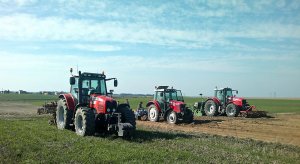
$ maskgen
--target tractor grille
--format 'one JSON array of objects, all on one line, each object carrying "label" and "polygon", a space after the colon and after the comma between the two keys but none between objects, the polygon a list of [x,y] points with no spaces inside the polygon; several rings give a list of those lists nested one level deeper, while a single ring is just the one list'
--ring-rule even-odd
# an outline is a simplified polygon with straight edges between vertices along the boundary
[{"label": "tractor grille", "polygon": [[180,110],[183,111],[184,111],[185,108],[185,104],[181,104],[180,106]]},{"label": "tractor grille", "polygon": [[116,101],[111,101],[113,102],[107,101],[106,104],[106,109],[110,109],[111,112],[113,110],[111,109],[116,109],[117,108],[117,104]]},{"label": "tractor grille", "polygon": [[242,104],[243,106],[247,104],[247,101],[246,100],[242,100]]}]

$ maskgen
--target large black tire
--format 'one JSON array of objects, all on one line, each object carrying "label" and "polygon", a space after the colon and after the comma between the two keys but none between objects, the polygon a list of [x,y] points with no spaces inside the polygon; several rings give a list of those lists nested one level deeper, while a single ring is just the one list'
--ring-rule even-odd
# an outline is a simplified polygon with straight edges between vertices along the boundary
[{"label": "large black tire", "polygon": [[188,108],[187,107],[183,117],[183,122],[186,123],[192,123],[193,121],[194,115],[192,111],[193,110],[191,110]]},{"label": "large black tire", "polygon": [[127,106],[124,106],[122,107],[117,111],[121,113],[121,122],[124,123],[130,123],[134,128],[135,130],[136,126],[136,123],[135,116],[132,110]]},{"label": "large black tire", "polygon": [[178,118],[177,113],[172,110],[170,110],[167,114],[166,119],[167,117],[167,122],[171,124],[177,124],[178,122]]},{"label": "large black tire", "polygon": [[153,104],[149,106],[148,109],[148,117],[149,121],[158,122],[159,120],[159,112],[155,105]]},{"label": "large black tire", "polygon": [[218,113],[218,106],[213,100],[209,100],[205,103],[204,110],[206,115],[209,116],[216,116]]},{"label": "large black tire", "polygon": [[235,104],[231,103],[227,105],[226,108],[226,115],[229,117],[237,117],[239,114],[239,110],[237,106]]},{"label": "large black tire", "polygon": [[78,108],[75,115],[75,131],[77,135],[83,136],[94,135],[95,133],[95,115],[93,110],[89,108],[83,107],[79,108]]},{"label": "large black tire", "polygon": [[70,124],[72,124],[73,111],[68,109],[66,105],[66,103],[65,99],[60,99],[57,104],[56,116],[55,120],[56,118],[57,128],[60,129],[69,129],[71,128]]}]

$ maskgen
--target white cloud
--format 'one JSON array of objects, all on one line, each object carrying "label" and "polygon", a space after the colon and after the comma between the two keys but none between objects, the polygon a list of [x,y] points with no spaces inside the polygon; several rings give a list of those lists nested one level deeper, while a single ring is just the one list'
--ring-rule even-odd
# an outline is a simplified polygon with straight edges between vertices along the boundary
[{"label": "white cloud", "polygon": [[88,44],[76,44],[72,46],[72,47],[77,49],[89,51],[102,52],[117,51],[121,50],[121,47],[117,46],[109,45],[96,45],[92,44],[94,45]]},{"label": "white cloud", "polygon": [[[135,23],[127,24],[119,22],[100,22],[89,20],[71,19],[67,19],[56,17],[49,17],[41,18],[26,14],[18,14],[16,15],[0,17],[0,38],[3,40],[29,40],[33,41],[40,40],[80,41],[112,41],[128,43],[144,43],[158,45],[179,46],[189,48],[201,48],[216,44],[224,44],[227,37],[266,38],[295,38],[300,39],[300,25],[284,24],[269,22],[258,24],[249,24],[236,27],[229,27],[218,32],[211,30],[204,29],[192,30],[183,30],[159,28],[140,23]],[[93,47],[95,51],[97,48]],[[105,47],[111,50],[111,48]]]}]

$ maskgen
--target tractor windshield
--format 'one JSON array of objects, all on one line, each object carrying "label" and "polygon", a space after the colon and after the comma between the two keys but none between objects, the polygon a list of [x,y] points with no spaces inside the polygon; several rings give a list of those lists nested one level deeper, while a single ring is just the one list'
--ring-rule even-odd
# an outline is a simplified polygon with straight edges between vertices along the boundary
[{"label": "tractor windshield", "polygon": [[233,97],[232,90],[227,90],[226,93],[226,97]]},{"label": "tractor windshield", "polygon": [[170,91],[166,91],[166,100],[170,100],[168,101],[172,100],[183,101],[183,100],[182,96],[181,91],[177,90],[179,91],[173,90],[168,90]]},{"label": "tractor windshield", "polygon": [[107,93],[106,88],[106,84],[104,79],[86,79],[82,81],[82,85],[83,95],[87,95],[95,93],[103,95],[106,95]]}]

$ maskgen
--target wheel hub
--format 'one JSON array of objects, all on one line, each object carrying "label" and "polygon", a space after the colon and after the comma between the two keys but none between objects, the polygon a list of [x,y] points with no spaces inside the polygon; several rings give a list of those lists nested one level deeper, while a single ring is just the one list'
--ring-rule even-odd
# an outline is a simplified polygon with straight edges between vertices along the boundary
[{"label": "wheel hub", "polygon": [[174,122],[176,117],[174,112],[172,112],[169,116],[169,118],[170,122]]},{"label": "wheel hub", "polygon": [[156,118],[156,109],[155,108],[151,108],[150,111],[150,118],[152,119]]},{"label": "wheel hub", "polygon": [[78,116],[77,121],[77,127],[79,133],[80,131],[80,134],[83,130],[83,120],[82,116]]},{"label": "wheel hub", "polygon": [[64,123],[64,109],[61,107],[59,110],[58,123],[62,126]]},{"label": "wheel hub", "polygon": [[213,105],[211,105],[209,109],[210,109],[209,112],[210,113],[212,113],[215,109]]}]

